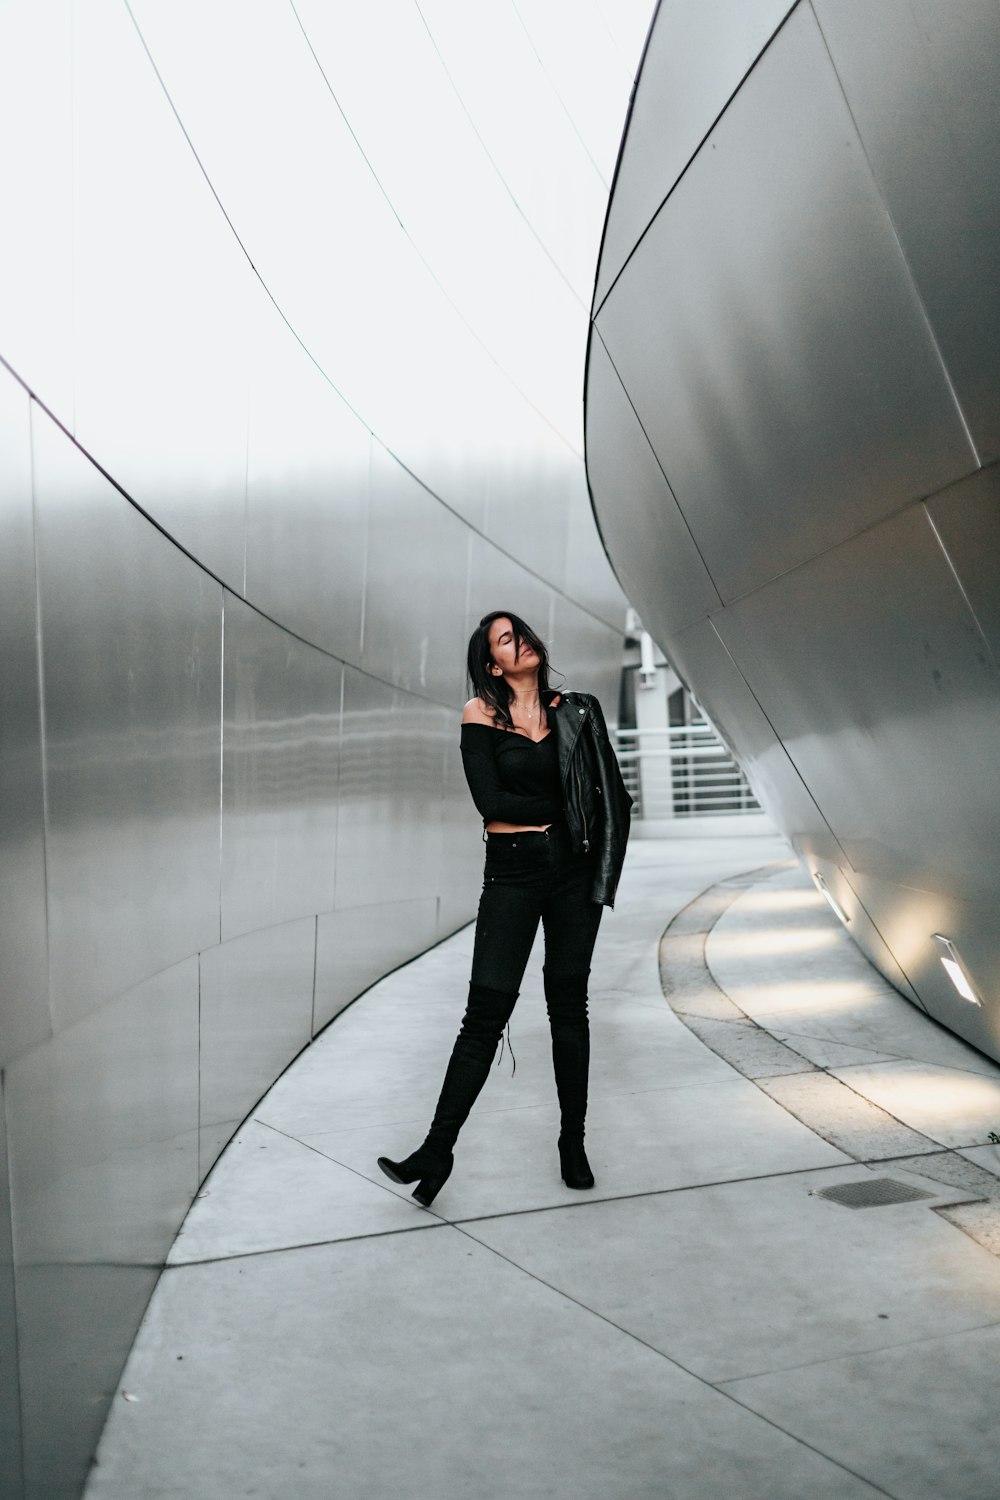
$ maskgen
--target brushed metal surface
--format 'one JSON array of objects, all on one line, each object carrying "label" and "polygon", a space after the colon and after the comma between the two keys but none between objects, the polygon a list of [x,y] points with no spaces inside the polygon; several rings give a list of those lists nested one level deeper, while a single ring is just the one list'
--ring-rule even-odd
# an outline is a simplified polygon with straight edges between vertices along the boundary
[{"label": "brushed metal surface", "polygon": [[[447,0],[421,0],[420,9],[450,76],[501,179],[578,299],[577,307],[584,310],[591,288],[600,226],[606,199],[606,187],[587,159],[564,108],[537,61],[515,6],[479,8],[449,4]],[[511,79],[519,80],[512,129]],[[627,85],[619,96],[624,105]]]},{"label": "brushed metal surface", "polygon": [[489,466],[486,490],[486,510],[485,533],[500,546],[526,562],[535,572],[560,589],[565,585],[569,506],[579,469],[578,455],[541,434],[537,443],[497,448]]},{"label": "brushed metal surface", "polygon": [[[670,640],[670,660],[748,776],[756,796],[797,849],[807,847],[836,865],[849,863],[810,788],[806,786],[747,681],[720,638],[716,627],[722,615],[695,624]],[[648,627],[656,630],[655,618]]]},{"label": "brushed metal surface", "polygon": [[457,713],[400,691],[350,668],[345,667],[335,905],[339,910],[385,901],[404,901],[438,889],[441,869],[442,813],[445,738],[454,734]]},{"label": "brushed metal surface", "polygon": [[[722,602],[597,331],[591,342],[587,376],[586,427],[589,476],[601,532],[610,556],[617,560],[623,589],[645,620],[646,601],[655,602],[657,616],[666,630],[677,631],[705,616]],[[670,578],[670,588],[663,589],[664,576]]]},{"label": "brushed metal surface", "polygon": [[199,1178],[203,1179],[230,1136],[277,1076],[311,1038],[316,929],[315,916],[243,935],[204,951],[200,956],[200,1105]]},{"label": "brushed metal surface", "polygon": [[302,642],[227,592],[225,602],[223,693],[221,932],[223,940],[333,907],[342,667],[341,662]]},{"label": "brushed metal surface", "polygon": [[[638,67],[653,8],[649,0],[634,0],[617,4],[612,12],[598,0],[546,0],[540,5],[518,5],[518,13],[546,74],[568,113],[606,190],[611,184],[625,119],[629,90]],[[592,290],[593,264],[589,265],[588,294]]]},{"label": "brushed metal surface", "polygon": [[20,1397],[17,1352],[15,1292],[10,1189],[3,1079],[0,1072],[0,1491],[11,1500],[20,1500],[23,1494],[22,1483]]},{"label": "brushed metal surface", "polygon": [[599,307],[638,240],[717,117],[792,5],[785,0],[701,0],[697,4],[664,2],[656,9],[640,81],[634,97],[607,219],[594,298],[594,308]]},{"label": "brushed metal surface", "polygon": [[51,1028],[48,999],[43,772],[36,620],[36,603],[29,397],[5,371],[0,371],[0,639],[4,643],[0,658],[0,942],[4,976],[0,1016],[0,1066],[49,1035]]},{"label": "brushed metal surface", "polygon": [[[333,92],[410,239],[478,339],[527,398],[568,437],[578,429],[578,348],[587,328],[580,309],[589,297],[604,205],[602,187],[552,89],[536,65],[525,33],[511,5],[480,9],[455,27],[453,13],[439,21],[426,7],[396,2],[389,7],[333,6],[306,0],[295,8]],[[500,151],[521,140],[518,169],[527,155],[534,168],[540,140],[550,171],[531,173],[530,191],[535,195],[544,179],[543,209],[574,263],[566,281],[561,250],[554,253],[559,265],[540,251],[537,235],[554,251],[545,225],[517,210],[510,196],[527,209],[516,182],[485,166],[481,87],[467,95],[460,77],[448,87],[437,48],[460,68],[482,66],[494,105],[503,105],[496,123]],[[512,76],[518,76],[518,107],[512,114],[506,94]],[[358,56],[379,58],[377,68],[359,68]],[[385,26],[390,15],[393,43],[384,46]],[[461,212],[455,212],[455,184],[461,184]],[[547,336],[538,338],[538,316],[544,316]],[[475,50],[470,60],[463,54],[469,42]],[[463,50],[456,60],[452,41]]]},{"label": "brushed metal surface", "polygon": [[1000,154],[1000,7],[992,0],[967,0],[942,6],[939,0],[880,0],[875,6],[860,0],[813,0],[816,13],[895,228],[924,303],[982,462],[1000,457],[1000,412],[996,398],[996,351],[1000,341],[1000,280],[995,272],[1000,241],[1000,199],[996,169]]},{"label": "brushed metal surface", "polygon": [[454,515],[407,472],[376,440],[371,447],[371,485],[365,589],[363,665],[367,672],[406,690],[458,706],[464,701],[462,636],[465,620],[466,582],[472,533],[466,523]]},{"label": "brushed metal surface", "polygon": [[[133,11],[206,170],[265,285],[311,354],[367,425],[427,483],[463,511],[472,460],[490,452],[497,432],[509,433],[497,411],[499,389],[507,384],[413,249],[309,51],[291,6],[246,6],[238,0],[222,0],[210,7],[184,0],[167,7],[138,0]],[[261,78],[268,78],[272,107],[261,109]],[[219,109],[219,78],[225,78],[225,109]]]},{"label": "brushed metal surface", "polygon": [[566,592],[582,607],[597,615],[616,630],[623,627],[628,601],[612,569],[596,526],[585,474],[581,471],[574,480],[567,526]]},{"label": "brushed metal surface", "polygon": [[963,599],[922,506],[916,505],[805,565],[719,614],[715,623],[807,785],[814,789],[854,869],[921,889],[938,890],[972,902],[1000,889],[995,853],[1000,844],[1000,762],[993,752],[1000,729],[1000,674]]},{"label": "brushed metal surface", "polygon": [[102,1],[73,10],[73,196],[75,435],[125,490],[203,563],[237,591],[243,590],[248,384],[246,340],[254,301],[265,296],[217,205],[152,70],[126,7]]},{"label": "brushed metal surface", "polygon": [[482,819],[472,800],[465,777],[460,748],[460,725],[457,714],[444,728],[444,782],[442,802],[442,860],[437,919],[439,939],[475,917],[482,884],[484,849]]},{"label": "brushed metal surface", "polygon": [[720,594],[730,600],[974,468],[976,462],[925,317],[812,13],[800,6],[782,28],[644,238],[599,315],[598,327]]},{"label": "brushed metal surface", "polygon": [[6,0],[0,8],[0,137],[6,145],[0,156],[0,201],[3,205],[4,231],[0,239],[0,355],[65,424],[71,425],[73,416],[72,319],[72,0],[53,0],[42,7],[31,0]]},{"label": "brushed metal surface", "polygon": [[76,1500],[81,1494],[128,1354],[162,1269],[160,1265],[103,1263],[99,1264],[34,1265],[18,1271],[18,1326],[23,1416],[25,1500]]},{"label": "brushed metal surface", "polygon": [[541,580],[484,537],[473,534],[470,553],[470,563],[465,628],[459,649],[464,671],[467,643],[481,618],[496,610],[511,610],[520,615],[546,642],[551,636],[553,591]]},{"label": "brushed metal surface", "polygon": [[[564,679],[563,685],[568,689],[593,693],[599,698],[608,725],[617,724],[621,670],[620,658],[624,648],[624,631],[610,628],[561,595],[555,595],[553,607],[553,627],[550,640],[551,662]],[[615,661],[615,643],[618,647],[619,660]],[[553,675],[554,682],[557,686],[560,680]]]},{"label": "brushed metal surface", "polygon": [[[846,872],[850,883],[874,919],[928,1012],[945,1026],[991,1056],[1000,1055],[1000,991],[996,982],[1000,969],[1000,934],[997,930],[995,899],[964,901],[949,891],[911,888],[892,879],[886,880],[863,869]],[[952,940],[984,1001],[980,1007],[960,997],[940,962],[941,950],[931,937],[934,932],[944,933]]]},{"label": "brushed metal surface", "polygon": [[36,408],[33,441],[46,730],[49,939],[53,1025],[67,1026],[110,997],[219,939],[219,813],[221,588],[149,524]]},{"label": "brushed metal surface", "polygon": [[814,850],[812,840],[807,837],[800,841],[799,851],[806,869],[814,882],[817,874],[821,877],[827,890],[837,902],[848,918],[846,925],[851,938],[871,962],[904,996],[921,1009],[927,1010],[920,996],[911,984],[874,920],[864,905],[856,887],[856,872],[849,867],[837,866]]},{"label": "brushed metal surface", "polygon": [[437,897],[417,896],[410,900],[377,903],[369,906],[319,914],[317,925],[316,987],[314,1034],[322,1030],[345,1006],[380,978],[437,941]]},{"label": "brushed metal surface", "polygon": [[198,1063],[198,964],[191,958],[125,993],[15,1062],[4,1072],[16,1254],[18,1329],[27,1493],[33,1497],[77,1494],[149,1293],[197,1185]]},{"label": "brushed metal surface", "polygon": [[996,662],[1000,663],[1000,497],[1000,466],[994,466],[972,476],[929,500],[925,507],[982,633]]},{"label": "brushed metal surface", "polygon": [[246,598],[305,639],[357,664],[360,660],[371,436],[292,336],[270,303],[260,309],[253,326],[247,486]]}]

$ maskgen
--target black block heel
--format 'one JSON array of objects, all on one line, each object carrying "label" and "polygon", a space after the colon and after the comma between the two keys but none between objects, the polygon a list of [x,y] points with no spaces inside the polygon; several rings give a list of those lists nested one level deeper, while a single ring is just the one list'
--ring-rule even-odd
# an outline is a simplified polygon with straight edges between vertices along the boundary
[{"label": "black block heel", "polygon": [[434,1199],[450,1176],[450,1166],[446,1171],[425,1176],[419,1183],[411,1195],[416,1201],[426,1208],[430,1207]]},{"label": "black block heel", "polygon": [[594,1188],[595,1180],[585,1152],[582,1137],[566,1139],[560,1137],[558,1144],[562,1179],[567,1187],[580,1190]]},{"label": "black block heel", "polygon": [[428,1208],[451,1174],[453,1163],[452,1153],[436,1154],[421,1148],[400,1162],[384,1157],[378,1157],[377,1163],[382,1172],[393,1181],[400,1184],[408,1184],[418,1180],[418,1184],[411,1196],[424,1207]]}]

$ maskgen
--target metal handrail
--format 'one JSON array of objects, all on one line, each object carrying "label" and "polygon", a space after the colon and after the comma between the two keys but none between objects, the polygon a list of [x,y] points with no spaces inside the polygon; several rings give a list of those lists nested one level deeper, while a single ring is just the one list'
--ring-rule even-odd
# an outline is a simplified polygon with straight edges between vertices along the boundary
[{"label": "metal handrail", "polygon": [[678,818],[759,812],[759,806],[743,773],[709,721],[697,721],[690,724],[643,729],[627,728],[616,731],[618,757],[625,783],[634,799],[633,817]]}]

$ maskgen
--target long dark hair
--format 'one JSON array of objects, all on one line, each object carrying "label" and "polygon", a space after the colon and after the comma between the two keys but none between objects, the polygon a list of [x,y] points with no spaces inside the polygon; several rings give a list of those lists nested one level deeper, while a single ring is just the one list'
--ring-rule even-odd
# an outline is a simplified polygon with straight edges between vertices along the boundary
[{"label": "long dark hair", "polygon": [[490,647],[489,635],[492,624],[501,617],[510,620],[515,642],[515,657],[519,656],[523,642],[529,645],[539,657],[538,684],[541,705],[547,708],[556,691],[548,686],[549,661],[547,648],[542,640],[519,616],[508,610],[497,610],[484,616],[470,638],[467,659],[468,678],[473,691],[486,705],[494,710],[498,722],[508,728],[514,728],[509,706],[512,691],[503,676],[495,675],[488,670],[493,663]]}]

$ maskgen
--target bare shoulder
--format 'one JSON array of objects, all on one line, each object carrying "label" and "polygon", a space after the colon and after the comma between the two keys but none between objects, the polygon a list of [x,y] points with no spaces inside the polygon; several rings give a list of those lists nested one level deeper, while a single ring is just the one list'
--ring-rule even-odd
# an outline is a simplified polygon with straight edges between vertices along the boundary
[{"label": "bare shoulder", "polygon": [[467,701],[462,714],[461,723],[484,724],[490,727],[495,727],[495,716],[487,707],[481,698],[476,697]]}]

